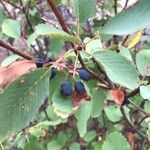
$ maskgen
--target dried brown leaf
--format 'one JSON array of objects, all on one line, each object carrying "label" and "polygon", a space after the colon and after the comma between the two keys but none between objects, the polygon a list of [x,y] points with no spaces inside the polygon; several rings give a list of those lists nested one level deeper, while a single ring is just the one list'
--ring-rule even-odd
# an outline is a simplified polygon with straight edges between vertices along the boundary
[{"label": "dried brown leaf", "polygon": [[90,96],[86,93],[88,92],[84,92],[82,95],[78,94],[74,89],[72,96],[72,106],[74,107],[79,106],[82,101],[86,100],[90,100]]},{"label": "dried brown leaf", "polygon": [[31,69],[36,68],[36,66],[34,62],[30,60],[23,60],[19,61],[16,61],[11,64],[7,67],[0,67],[0,87],[1,89],[5,87],[8,84],[17,78],[31,71]]}]

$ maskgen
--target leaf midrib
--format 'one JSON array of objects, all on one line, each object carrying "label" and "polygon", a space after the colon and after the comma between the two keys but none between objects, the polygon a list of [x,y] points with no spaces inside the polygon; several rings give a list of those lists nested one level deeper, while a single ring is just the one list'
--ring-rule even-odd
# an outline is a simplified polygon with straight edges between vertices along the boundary
[{"label": "leaf midrib", "polygon": [[45,77],[43,76],[47,76],[45,75],[51,70],[49,69],[43,74],[44,75],[40,77],[28,90],[17,100],[16,101],[16,105],[15,103],[14,108],[13,106],[11,110],[10,108],[10,112],[9,110],[6,114],[8,114],[12,112],[12,109],[13,111],[18,104],[19,102],[20,104],[20,102],[30,91],[33,87],[37,85],[38,82],[39,84],[40,80],[41,80]]}]

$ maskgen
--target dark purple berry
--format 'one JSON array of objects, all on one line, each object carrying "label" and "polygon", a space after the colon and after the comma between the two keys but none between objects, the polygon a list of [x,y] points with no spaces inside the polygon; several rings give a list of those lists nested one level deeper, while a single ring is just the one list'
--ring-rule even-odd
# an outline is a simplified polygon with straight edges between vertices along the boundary
[{"label": "dark purple berry", "polygon": [[56,68],[52,67],[51,70],[50,79],[54,78],[55,77],[57,72]]},{"label": "dark purple berry", "polygon": [[80,78],[83,80],[87,81],[91,79],[91,75],[84,69],[80,69],[79,74]]},{"label": "dark purple berry", "polygon": [[43,67],[44,60],[41,58],[37,56],[36,58],[35,56],[35,63],[38,69],[39,68]]},{"label": "dark purple berry", "polygon": [[61,94],[64,96],[71,96],[72,94],[72,83],[69,81],[64,81],[61,85]]},{"label": "dark purple berry", "polygon": [[75,85],[75,89],[77,93],[81,95],[82,94],[86,91],[83,83],[81,82],[76,82]]}]

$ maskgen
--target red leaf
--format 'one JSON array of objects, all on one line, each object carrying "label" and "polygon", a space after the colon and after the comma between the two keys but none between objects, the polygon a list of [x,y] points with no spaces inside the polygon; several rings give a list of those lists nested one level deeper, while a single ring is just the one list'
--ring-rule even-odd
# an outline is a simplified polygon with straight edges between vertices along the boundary
[{"label": "red leaf", "polygon": [[129,142],[131,150],[135,149],[134,148],[135,142],[135,134],[131,132],[127,132],[126,135],[127,133],[127,138]]},{"label": "red leaf", "polygon": [[125,94],[123,90],[121,89],[114,89],[110,91],[110,94],[112,98],[115,102],[116,104],[121,105],[122,105],[122,104],[124,100]]},{"label": "red leaf", "polygon": [[88,93],[86,92],[85,92],[81,95],[79,95],[74,89],[72,96],[72,106],[75,107],[80,105],[82,101],[83,102],[85,100],[90,100],[90,96],[86,94]]}]

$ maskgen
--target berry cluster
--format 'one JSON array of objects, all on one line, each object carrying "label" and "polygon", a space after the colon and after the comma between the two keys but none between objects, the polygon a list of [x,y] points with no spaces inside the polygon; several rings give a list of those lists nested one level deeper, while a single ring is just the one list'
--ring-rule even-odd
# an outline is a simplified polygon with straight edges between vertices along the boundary
[{"label": "berry cluster", "polygon": [[[72,95],[73,87],[71,81],[64,81],[61,85],[61,94],[64,96],[70,96]],[[75,82],[74,87],[76,92],[80,95],[81,95],[85,92],[86,92],[84,85],[82,82],[78,81],[79,82]],[[79,71],[79,75],[80,79],[84,80],[85,81],[89,81],[91,79],[91,75],[84,69],[80,69]]]},{"label": "berry cluster", "polygon": [[[73,91],[73,86],[71,81],[64,81],[61,85],[61,94],[64,96],[71,96]],[[80,95],[81,95],[85,92],[86,92],[84,85],[82,82],[79,81],[74,83],[74,88],[76,92]],[[80,69],[79,71],[79,75],[80,79],[84,80],[85,81],[89,81],[91,79],[91,75],[84,69]],[[39,57],[35,57],[35,61],[37,68],[39,68],[43,67],[44,61],[45,60]],[[51,70],[50,75],[50,79],[54,78],[55,77],[57,72],[56,68],[52,67]]]},{"label": "berry cluster", "polygon": [[[71,81],[64,81],[61,85],[61,94],[64,96],[71,96],[73,91],[73,86]],[[79,82],[75,82],[74,87],[75,85],[75,91],[80,95],[81,95],[85,92],[86,92],[84,85],[82,82],[78,81]]]}]

